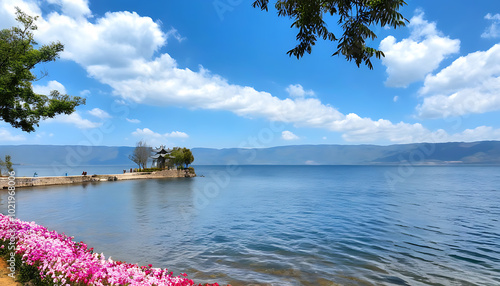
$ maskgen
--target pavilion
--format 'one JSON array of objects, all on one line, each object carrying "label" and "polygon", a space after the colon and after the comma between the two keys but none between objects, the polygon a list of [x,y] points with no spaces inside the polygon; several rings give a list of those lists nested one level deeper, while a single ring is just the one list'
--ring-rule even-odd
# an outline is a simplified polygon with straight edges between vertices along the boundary
[{"label": "pavilion", "polygon": [[153,166],[155,167],[164,169],[166,167],[166,163],[168,160],[167,156],[172,153],[173,150],[169,148],[170,149],[166,149],[164,145],[162,145],[158,148],[153,148],[153,152],[155,152],[156,153],[150,157],[153,159]]}]

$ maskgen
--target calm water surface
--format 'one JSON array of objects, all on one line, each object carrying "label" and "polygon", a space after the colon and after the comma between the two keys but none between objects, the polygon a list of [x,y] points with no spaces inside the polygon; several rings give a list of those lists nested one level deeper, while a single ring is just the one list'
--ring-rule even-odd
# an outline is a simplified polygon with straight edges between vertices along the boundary
[{"label": "calm water surface", "polygon": [[[23,220],[32,221],[84,241],[97,250],[112,258],[142,265],[151,263],[156,267],[167,268],[175,273],[186,272],[197,282],[216,282],[239,285],[500,285],[500,167],[418,167],[404,170],[396,167],[296,166],[244,166],[228,169],[223,166],[198,166],[197,173],[205,176],[191,179],[171,179],[105,182],[96,184],[20,189],[17,193],[17,215]],[[7,193],[0,190],[0,211],[6,212]]]}]

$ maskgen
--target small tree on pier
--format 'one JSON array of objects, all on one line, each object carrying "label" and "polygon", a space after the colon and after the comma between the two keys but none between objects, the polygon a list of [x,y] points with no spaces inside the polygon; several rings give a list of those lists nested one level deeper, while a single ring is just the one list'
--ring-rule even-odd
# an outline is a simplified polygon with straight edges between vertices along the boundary
[{"label": "small tree on pier", "polygon": [[139,169],[143,169],[146,168],[147,162],[151,154],[152,148],[148,146],[146,142],[142,140],[138,142],[137,141],[136,147],[131,155],[129,155],[129,159],[131,160],[139,166]]},{"label": "small tree on pier", "polygon": [[186,148],[175,147],[170,155],[169,159],[176,165],[179,166],[185,165],[186,169],[194,160],[194,157],[190,149]]}]

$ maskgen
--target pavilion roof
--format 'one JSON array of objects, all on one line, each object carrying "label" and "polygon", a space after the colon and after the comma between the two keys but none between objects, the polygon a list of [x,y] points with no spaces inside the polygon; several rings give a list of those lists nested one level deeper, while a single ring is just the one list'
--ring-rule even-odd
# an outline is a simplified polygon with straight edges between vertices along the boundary
[{"label": "pavilion roof", "polygon": [[153,151],[157,153],[158,154],[167,154],[172,152],[173,150],[169,148],[167,150],[164,145],[162,145],[158,148],[153,148]]}]

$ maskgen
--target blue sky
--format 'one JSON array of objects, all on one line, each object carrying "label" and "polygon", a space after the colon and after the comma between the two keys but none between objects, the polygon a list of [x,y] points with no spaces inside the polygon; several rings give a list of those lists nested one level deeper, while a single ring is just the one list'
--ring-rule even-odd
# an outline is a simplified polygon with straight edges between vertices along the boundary
[{"label": "blue sky", "polygon": [[[88,102],[73,114],[42,121],[36,132],[27,134],[0,121],[0,145],[36,144],[133,146],[142,138],[152,145],[225,148],[230,147],[263,147],[304,144],[391,144],[421,142],[500,140],[500,7],[496,0],[482,1],[474,6],[468,1],[408,1],[402,12],[411,24],[397,30],[375,27],[378,38],[370,44],[384,51],[387,56],[381,60],[373,59],[374,69],[359,68],[340,57],[331,57],[336,45],[319,40],[312,53],[299,60],[288,57],[285,52],[295,46],[296,30],[290,28],[291,20],[277,17],[275,9],[266,13],[251,7],[252,1],[213,0],[171,1],[0,0],[0,29],[15,26],[14,5],[31,15],[40,15],[36,39],[42,44],[58,40],[66,46],[58,61],[38,66],[50,75],[33,84],[38,93],[48,93],[52,88],[71,95],[84,96]],[[328,19],[330,29],[336,33],[335,19]]]}]

